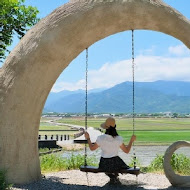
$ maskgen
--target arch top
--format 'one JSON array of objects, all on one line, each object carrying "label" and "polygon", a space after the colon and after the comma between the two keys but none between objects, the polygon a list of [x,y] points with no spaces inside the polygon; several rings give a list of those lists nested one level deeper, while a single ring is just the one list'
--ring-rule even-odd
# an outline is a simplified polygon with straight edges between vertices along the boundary
[{"label": "arch top", "polygon": [[[68,3],[56,9],[49,15],[43,19],[27,33],[12,53],[22,52],[22,56],[25,55],[37,53],[46,56],[52,57],[54,56],[58,61],[63,59],[69,63],[82,51],[87,47],[91,46],[94,43],[110,35],[120,32],[133,29],[134,30],[141,30],[141,29],[161,32],[172,36],[182,41],[190,50],[190,38],[185,34],[190,34],[190,21],[176,10],[165,3],[161,0],[109,0],[105,1],[99,0],[70,0]],[[71,55],[69,60],[65,60],[68,55],[69,50],[66,46],[70,47],[75,46],[72,53],[73,57]],[[28,49],[23,49],[24,46]]]},{"label": "arch top", "polygon": [[[58,77],[61,73],[79,53],[97,41],[116,33],[132,29],[137,30],[141,29],[157,31],[170,35],[180,40],[190,49],[190,21],[177,11],[160,0],[77,0],[79,1],[71,0],[70,2],[56,9],[49,15],[43,19],[31,29],[27,33],[16,47],[7,58],[4,65],[0,70],[0,113],[1,117],[0,124],[0,168],[8,169],[8,180],[12,183],[26,183],[40,179],[40,169],[37,138],[41,114],[46,99],[53,85]],[[23,136],[31,137],[23,144]],[[17,142],[15,147],[15,143],[8,142]],[[16,147],[19,147],[18,151]]]}]

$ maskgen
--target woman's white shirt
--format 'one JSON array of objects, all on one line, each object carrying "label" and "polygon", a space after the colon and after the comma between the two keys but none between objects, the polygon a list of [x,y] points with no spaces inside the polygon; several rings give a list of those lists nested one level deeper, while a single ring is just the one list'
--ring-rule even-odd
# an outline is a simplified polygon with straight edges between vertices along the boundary
[{"label": "woman's white shirt", "polygon": [[105,158],[109,158],[113,157],[118,156],[118,153],[119,149],[123,142],[123,138],[120,136],[113,137],[110,135],[105,134],[103,135],[98,136],[98,137],[96,141],[96,142],[101,149],[102,150],[101,155],[101,157]]}]

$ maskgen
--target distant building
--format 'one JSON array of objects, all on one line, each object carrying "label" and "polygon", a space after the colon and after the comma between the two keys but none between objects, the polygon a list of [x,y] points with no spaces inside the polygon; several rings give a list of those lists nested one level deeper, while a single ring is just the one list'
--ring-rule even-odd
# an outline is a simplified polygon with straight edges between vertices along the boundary
[{"label": "distant building", "polygon": [[171,117],[172,116],[172,112],[163,112],[163,114],[167,117]]}]

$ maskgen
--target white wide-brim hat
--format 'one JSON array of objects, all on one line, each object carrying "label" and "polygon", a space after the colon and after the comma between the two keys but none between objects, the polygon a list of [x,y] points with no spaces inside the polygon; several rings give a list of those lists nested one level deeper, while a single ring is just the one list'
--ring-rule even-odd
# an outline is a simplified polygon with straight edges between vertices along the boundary
[{"label": "white wide-brim hat", "polygon": [[105,122],[100,125],[103,129],[108,129],[110,127],[115,127],[115,119],[111,117],[107,118]]}]

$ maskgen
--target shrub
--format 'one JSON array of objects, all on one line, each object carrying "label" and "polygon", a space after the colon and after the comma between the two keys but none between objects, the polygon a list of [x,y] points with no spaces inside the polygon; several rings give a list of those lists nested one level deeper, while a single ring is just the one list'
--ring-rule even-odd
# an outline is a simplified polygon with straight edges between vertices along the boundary
[{"label": "shrub", "polygon": [[[82,165],[84,165],[84,156],[82,155],[76,155],[72,154],[70,157],[66,158],[62,158],[61,154],[51,154],[49,155],[45,155],[40,157],[41,167],[41,168],[43,172],[54,171],[68,170],[75,169],[80,169],[78,168]],[[95,157],[91,156],[89,157],[88,155],[87,160],[87,164],[90,165],[97,165],[97,161]]]},{"label": "shrub", "polygon": [[12,185],[7,183],[6,180],[6,172],[4,171],[0,171],[0,190],[4,190],[9,189]]},{"label": "shrub", "polygon": [[148,171],[153,171],[151,172],[156,171],[163,171],[163,164],[164,156],[162,155],[157,155],[156,157],[151,163],[148,167]]},{"label": "shrub", "polygon": [[[82,155],[74,155],[72,154],[70,158],[67,159],[66,165],[66,169],[70,170],[71,169],[77,169],[82,165],[84,165],[84,156]],[[95,158],[91,156],[92,157],[87,157],[87,165],[95,165],[93,166],[97,165],[96,158]]]},{"label": "shrub", "polygon": [[[171,165],[174,171],[180,174],[185,175],[190,175],[190,158],[189,158],[183,154],[178,154],[174,153],[172,156],[171,161]],[[163,173],[163,166],[164,156],[162,155],[157,155],[157,157],[153,160],[148,168],[148,171],[162,171]]]},{"label": "shrub", "polygon": [[190,175],[190,158],[189,158],[183,154],[174,154],[172,155],[171,164],[174,170],[175,171],[180,174],[186,175]]},{"label": "shrub", "polygon": [[138,158],[137,159],[137,156],[135,161],[133,157],[132,155],[130,162],[127,164],[131,167],[134,167],[134,161],[136,162],[136,166],[139,167],[141,167],[141,164]]},{"label": "shrub", "polygon": [[60,171],[61,169],[65,169],[65,162],[60,156],[52,154],[48,154],[50,155],[45,155],[40,157],[41,166],[41,170],[46,172],[49,171]]}]

